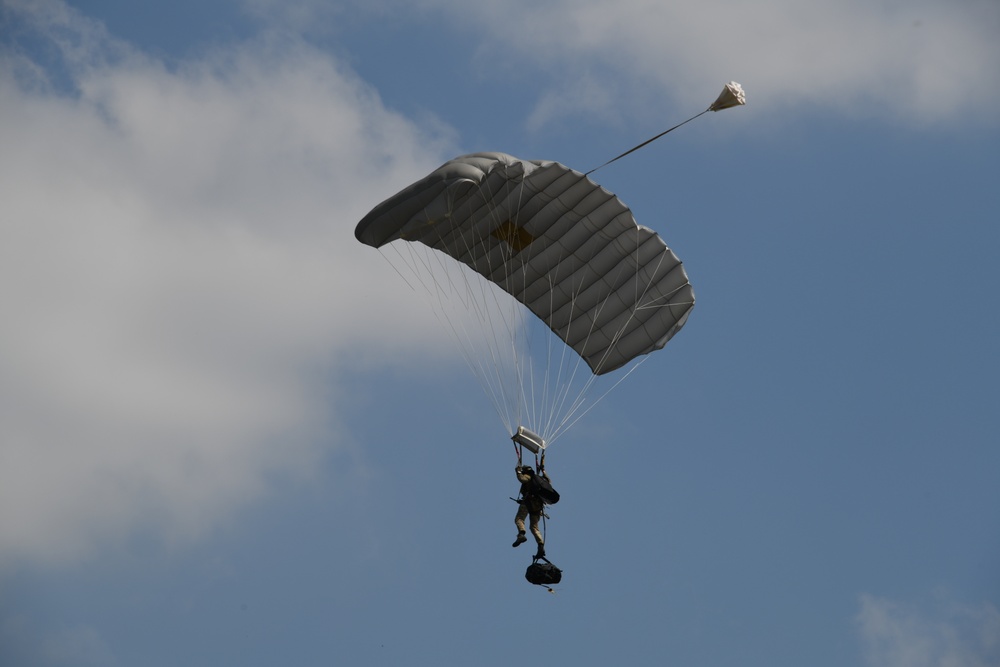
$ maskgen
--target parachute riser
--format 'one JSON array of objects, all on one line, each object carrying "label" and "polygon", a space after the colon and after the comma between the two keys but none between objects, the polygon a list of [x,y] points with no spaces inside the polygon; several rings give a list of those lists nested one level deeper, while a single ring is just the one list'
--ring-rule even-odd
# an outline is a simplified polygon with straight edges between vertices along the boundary
[{"label": "parachute riser", "polygon": [[[523,426],[519,426],[511,438],[514,443],[518,459],[518,465],[522,465],[523,455],[523,449],[527,449],[535,454],[535,466],[536,470],[541,470],[544,468],[545,452],[547,445],[546,441],[542,437]],[[539,453],[541,453],[541,458],[539,461]]]},{"label": "parachute riser", "polygon": [[548,446],[544,438],[523,426],[519,426],[516,431],[511,437],[515,444],[526,448],[537,455],[541,451],[542,451]]}]

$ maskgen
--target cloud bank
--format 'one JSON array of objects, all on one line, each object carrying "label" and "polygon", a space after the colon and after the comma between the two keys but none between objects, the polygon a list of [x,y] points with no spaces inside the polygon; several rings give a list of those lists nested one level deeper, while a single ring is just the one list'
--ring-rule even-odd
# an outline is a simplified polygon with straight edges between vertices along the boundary
[{"label": "cloud bank", "polygon": [[[391,324],[413,309],[385,261],[355,242],[352,227],[368,208],[437,164],[451,151],[447,131],[425,130],[384,108],[375,93],[330,57],[290,38],[265,38],[170,67],[110,37],[102,27],[57,2],[10,2],[4,10],[21,41],[7,44],[0,60],[0,351],[0,566],[20,562],[68,562],[87,555],[100,540],[125,538],[132,530],[149,530],[169,541],[190,539],[266,490],[275,477],[303,475],[332,448],[351,446],[336,437],[337,373],[383,354],[404,354]],[[410,340],[426,349],[437,325],[411,315]],[[54,61],[41,63],[18,46],[28,41]]]},{"label": "cloud bank", "polygon": [[481,68],[517,80],[526,72],[546,72],[552,83],[540,97],[530,120],[537,128],[571,114],[594,113],[602,116],[659,113],[665,99],[693,112],[708,106],[724,82],[735,79],[746,87],[751,105],[780,119],[789,111],[799,114],[806,108],[918,126],[956,121],[997,124],[994,110],[1000,100],[1000,90],[992,83],[1000,66],[1000,4],[986,0],[961,0],[952,4],[935,0],[895,0],[873,3],[862,0],[772,0],[750,4],[736,0],[713,0],[697,3],[667,3],[654,0],[559,0],[543,3],[521,0],[505,3],[457,3],[453,0],[426,0],[421,6],[439,9],[444,20],[471,24],[484,35],[477,59]]},{"label": "cloud bank", "polygon": [[861,609],[856,619],[864,644],[867,663],[873,667],[992,667],[1000,663],[1000,611],[988,603],[977,606],[940,602],[938,607],[930,612],[912,606],[866,594],[861,597]]}]

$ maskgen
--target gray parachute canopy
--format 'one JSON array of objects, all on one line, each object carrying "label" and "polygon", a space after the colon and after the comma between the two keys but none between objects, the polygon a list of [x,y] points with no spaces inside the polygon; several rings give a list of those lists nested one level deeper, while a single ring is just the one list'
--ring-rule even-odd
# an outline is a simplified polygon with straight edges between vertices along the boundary
[{"label": "gray parachute canopy", "polygon": [[503,153],[479,153],[457,157],[374,208],[358,225],[354,234],[362,242],[377,248],[398,239],[425,244],[462,262],[517,299],[583,358],[597,376],[618,369],[635,358],[661,348],[682,328],[694,304],[694,294],[681,262],[653,230],[637,224],[629,208],[613,194],[580,173],[556,162],[521,160]]}]

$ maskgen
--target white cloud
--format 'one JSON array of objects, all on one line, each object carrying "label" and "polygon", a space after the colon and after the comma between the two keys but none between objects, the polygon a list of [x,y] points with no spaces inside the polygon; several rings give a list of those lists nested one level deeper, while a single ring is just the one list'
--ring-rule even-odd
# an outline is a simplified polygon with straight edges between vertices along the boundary
[{"label": "white cloud", "polygon": [[[155,530],[169,539],[189,539],[263,491],[274,474],[304,475],[327,447],[349,447],[334,434],[336,387],[330,375],[380,354],[405,354],[394,324],[414,310],[386,262],[353,239],[353,225],[373,204],[438,164],[451,149],[438,127],[429,133],[383,108],[375,93],[327,56],[291,39],[265,39],[170,68],[110,38],[103,29],[56,2],[9,3],[27,25],[59,48],[76,93],[59,92],[45,80],[48,69],[11,50],[0,61],[0,341],[0,563],[70,561],[90,553],[97,540],[122,538],[131,529]],[[436,338],[437,323],[413,317],[408,334],[416,346]]]},{"label": "white cloud", "polygon": [[[729,0],[678,3],[655,0],[557,0],[553,2],[463,3],[458,11],[453,0],[427,0],[452,21],[472,22],[487,35],[479,53],[482,66],[516,78],[526,69],[547,71],[553,81],[531,119],[535,123],[581,112],[607,114],[659,113],[665,96],[692,113],[708,105],[725,82],[735,78],[748,90],[749,103],[761,111],[779,112],[805,104],[850,114],[918,124],[964,120],[994,121],[1000,90],[993,83],[1000,68],[1000,5],[990,0],[897,0],[875,3],[858,0],[771,0],[763,4]],[[608,90],[618,97],[617,104],[608,105]]]},{"label": "white cloud", "polygon": [[864,643],[867,662],[873,667],[994,667],[1000,663],[1000,611],[987,602],[979,606],[964,605],[938,600],[936,608],[928,610],[866,594],[861,597],[861,609],[856,619]]}]

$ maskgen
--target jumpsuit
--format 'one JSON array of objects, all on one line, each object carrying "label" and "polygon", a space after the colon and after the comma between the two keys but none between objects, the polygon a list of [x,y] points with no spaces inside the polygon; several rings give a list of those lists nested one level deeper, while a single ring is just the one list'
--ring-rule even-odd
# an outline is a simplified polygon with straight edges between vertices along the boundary
[{"label": "jumpsuit", "polygon": [[[544,503],[534,492],[532,481],[532,473],[522,472],[523,468],[519,466],[515,468],[516,477],[521,483],[519,508],[515,517],[515,524],[521,537],[525,532],[525,518],[530,517],[530,529],[541,553],[544,545],[544,539],[539,527],[539,522],[543,511]],[[548,475],[542,470],[541,476],[548,481]]]}]

